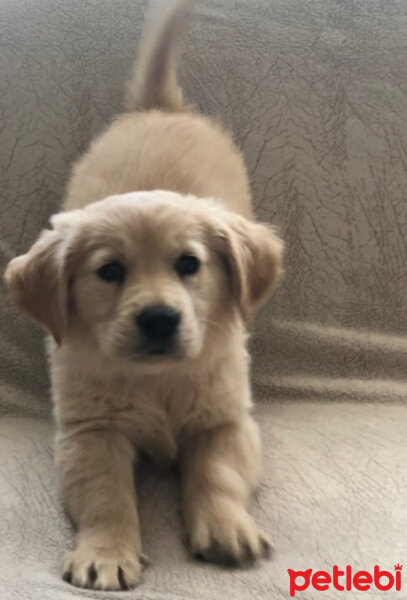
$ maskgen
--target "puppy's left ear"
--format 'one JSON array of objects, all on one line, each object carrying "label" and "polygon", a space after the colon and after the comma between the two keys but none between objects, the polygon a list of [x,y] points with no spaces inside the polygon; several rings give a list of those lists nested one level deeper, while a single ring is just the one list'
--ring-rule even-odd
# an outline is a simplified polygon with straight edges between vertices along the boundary
[{"label": "puppy's left ear", "polygon": [[56,342],[60,344],[67,327],[68,282],[65,272],[65,262],[63,258],[62,246],[63,240],[61,232],[48,230],[43,232],[38,240],[27,253],[14,259],[8,264],[5,274],[5,279],[17,305],[52,334]]},{"label": "puppy's left ear", "polygon": [[282,267],[283,243],[271,226],[251,221],[238,215],[228,214],[225,220],[224,227],[217,232],[218,244],[227,269],[234,295],[244,318],[249,319],[254,310],[260,307],[270,296],[279,284],[282,274]]}]

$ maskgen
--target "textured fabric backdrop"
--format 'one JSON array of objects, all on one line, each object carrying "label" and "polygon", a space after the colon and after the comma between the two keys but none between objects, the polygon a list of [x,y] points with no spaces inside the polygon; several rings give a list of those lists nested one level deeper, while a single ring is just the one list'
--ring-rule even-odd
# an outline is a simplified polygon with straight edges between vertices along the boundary
[{"label": "textured fabric backdrop", "polygon": [[[401,0],[202,0],[192,18],[179,71],[187,97],[206,113],[219,117],[233,132],[247,160],[258,218],[277,224],[287,244],[285,283],[258,319],[253,341],[253,379],[266,448],[266,477],[255,510],[264,527],[274,535],[277,549],[275,560],[252,571],[227,571],[193,564],[182,549],[174,480],[146,473],[142,484],[142,519],[146,549],[153,559],[143,587],[128,596],[135,598],[288,598],[287,568],[323,568],[343,560],[368,569],[378,560],[386,568],[407,556],[406,470],[407,310],[407,4]],[[134,59],[146,3],[134,0],[0,0],[0,246],[2,270],[11,257],[26,250],[60,205],[71,163],[120,109],[125,80]],[[1,600],[109,597],[75,590],[59,580],[59,565],[65,548],[72,542],[72,531],[60,508],[53,469],[49,395],[41,332],[13,308],[2,283],[0,309],[0,570]],[[326,592],[324,598],[336,598],[334,592]],[[315,598],[309,590],[301,598]]]}]

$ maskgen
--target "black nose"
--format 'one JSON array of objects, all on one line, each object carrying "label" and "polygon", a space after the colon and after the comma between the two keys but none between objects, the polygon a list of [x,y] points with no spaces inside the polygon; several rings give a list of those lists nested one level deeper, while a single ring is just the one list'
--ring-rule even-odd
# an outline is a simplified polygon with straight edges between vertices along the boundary
[{"label": "black nose", "polygon": [[158,341],[168,340],[175,332],[180,321],[180,314],[170,306],[162,305],[153,305],[145,308],[137,315],[135,319],[138,326],[142,332],[149,340]]}]

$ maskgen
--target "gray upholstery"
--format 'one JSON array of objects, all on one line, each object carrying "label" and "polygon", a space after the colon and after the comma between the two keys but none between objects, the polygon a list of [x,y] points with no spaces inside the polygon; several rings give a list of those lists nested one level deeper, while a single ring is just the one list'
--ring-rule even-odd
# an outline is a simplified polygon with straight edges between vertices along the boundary
[{"label": "gray upholstery", "polygon": [[[181,76],[187,97],[205,112],[218,116],[232,129],[247,159],[258,218],[278,224],[287,243],[285,284],[259,317],[252,341],[254,390],[265,443],[266,473],[254,510],[259,520],[275,541],[275,558],[251,571],[225,570],[192,562],[183,547],[175,476],[151,474],[146,467],[140,477],[142,527],[145,549],[152,562],[139,589],[119,596],[142,599],[281,599],[289,597],[287,568],[323,569],[338,563],[371,570],[376,563],[388,569],[407,556],[406,462],[407,322],[407,102],[406,4],[400,0],[361,0],[357,3],[334,0],[202,0],[192,19],[183,54]],[[71,163],[86,147],[89,141],[121,108],[123,86],[135,54],[146,3],[133,0],[0,0],[0,247],[2,268],[11,257],[27,249],[60,203]],[[78,597],[109,599],[116,595],[77,590],[60,580],[60,562],[74,535],[61,508],[52,456],[52,418],[41,332],[14,310],[2,284],[0,322],[0,595],[3,600],[63,600]],[[306,600],[318,596],[310,589],[298,596]],[[337,598],[337,592],[327,591],[323,598]],[[383,593],[371,591],[368,598],[381,598]]]}]

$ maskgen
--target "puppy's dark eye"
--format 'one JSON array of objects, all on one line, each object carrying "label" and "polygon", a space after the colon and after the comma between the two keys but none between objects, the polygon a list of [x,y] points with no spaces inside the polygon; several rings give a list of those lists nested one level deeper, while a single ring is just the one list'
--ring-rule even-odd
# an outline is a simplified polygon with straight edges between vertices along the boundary
[{"label": "puppy's dark eye", "polygon": [[189,254],[182,254],[178,259],[175,264],[175,269],[180,276],[189,276],[194,274],[198,271],[200,266],[200,262],[198,258],[193,255]]},{"label": "puppy's dark eye", "polygon": [[99,278],[107,282],[123,282],[126,274],[126,271],[124,265],[118,261],[113,261],[106,264],[99,268],[96,272]]}]

